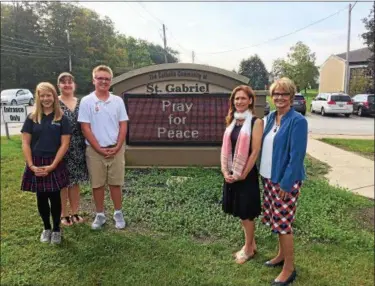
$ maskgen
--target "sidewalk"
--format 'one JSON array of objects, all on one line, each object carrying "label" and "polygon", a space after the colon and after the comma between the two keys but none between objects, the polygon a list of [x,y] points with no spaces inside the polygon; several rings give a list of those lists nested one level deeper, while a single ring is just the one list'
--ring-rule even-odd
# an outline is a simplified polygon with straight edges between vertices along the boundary
[{"label": "sidewalk", "polygon": [[369,198],[374,199],[374,161],[365,158],[355,154],[338,148],[313,138],[327,137],[323,135],[321,136],[309,136],[308,142],[307,153],[317,159],[328,164],[332,168],[326,176],[331,185],[337,185],[348,189],[352,192]]}]

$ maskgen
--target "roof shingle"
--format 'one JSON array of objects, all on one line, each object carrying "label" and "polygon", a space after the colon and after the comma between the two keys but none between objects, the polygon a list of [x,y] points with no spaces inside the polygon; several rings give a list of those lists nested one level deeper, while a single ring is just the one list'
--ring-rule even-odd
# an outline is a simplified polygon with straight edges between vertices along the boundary
[{"label": "roof shingle", "polygon": [[[356,49],[358,50],[353,50],[349,52],[349,63],[355,63],[364,62],[368,62],[368,61],[371,56],[371,51],[366,47],[367,48]],[[346,60],[346,51],[345,53],[337,54],[335,55],[337,56],[345,60]]]}]

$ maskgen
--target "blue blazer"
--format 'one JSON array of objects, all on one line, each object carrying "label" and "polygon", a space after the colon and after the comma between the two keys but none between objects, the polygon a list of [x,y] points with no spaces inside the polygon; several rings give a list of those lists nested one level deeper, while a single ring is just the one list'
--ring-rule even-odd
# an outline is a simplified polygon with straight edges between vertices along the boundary
[{"label": "blue blazer", "polygon": [[[308,133],[308,126],[307,121],[304,116],[297,112],[292,108],[282,117],[280,127],[274,139],[273,146],[272,160],[271,181],[279,184],[281,189],[287,192],[291,192],[295,181],[300,180],[300,181],[304,180],[306,176],[304,164],[304,159],[306,154]],[[272,131],[276,118],[276,111],[272,111],[267,117],[267,120],[263,135],[262,144],[263,146],[264,139],[267,134]]]}]

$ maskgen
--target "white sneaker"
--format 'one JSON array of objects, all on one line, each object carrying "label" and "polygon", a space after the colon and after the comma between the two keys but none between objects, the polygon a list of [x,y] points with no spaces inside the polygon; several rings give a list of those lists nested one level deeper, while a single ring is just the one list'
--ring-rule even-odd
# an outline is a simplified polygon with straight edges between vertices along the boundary
[{"label": "white sneaker", "polygon": [[125,228],[126,224],[125,219],[124,221],[123,213],[121,212],[115,212],[113,218],[114,219],[116,223],[115,226],[117,229],[121,229]]},{"label": "white sneaker", "polygon": [[51,232],[52,234],[51,230],[43,230],[43,231],[40,237],[40,241],[44,243],[49,243],[51,240]]},{"label": "white sneaker", "polygon": [[105,216],[101,214],[97,214],[93,223],[92,224],[91,228],[97,230],[95,229],[100,229],[105,223],[106,222],[106,218]]},{"label": "white sneaker", "polygon": [[61,242],[61,232],[52,232],[51,239],[51,243],[54,244],[60,244]]}]

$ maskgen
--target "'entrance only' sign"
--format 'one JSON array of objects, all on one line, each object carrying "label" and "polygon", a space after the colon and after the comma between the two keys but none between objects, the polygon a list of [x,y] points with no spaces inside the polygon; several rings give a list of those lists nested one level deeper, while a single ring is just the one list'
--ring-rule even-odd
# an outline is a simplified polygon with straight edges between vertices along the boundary
[{"label": "'entrance only' sign", "polygon": [[3,118],[5,123],[23,123],[26,119],[27,114],[26,113],[26,107],[24,106],[3,106],[2,109]]},{"label": "'entrance only' sign", "polygon": [[7,138],[9,139],[10,138],[8,124],[11,123],[21,123],[25,122],[27,115],[27,110],[26,106],[19,106],[13,105],[15,106],[2,106],[2,110],[1,111],[5,125],[5,129]]}]

